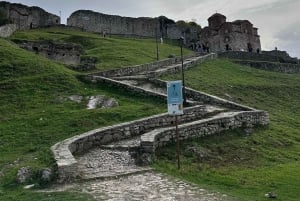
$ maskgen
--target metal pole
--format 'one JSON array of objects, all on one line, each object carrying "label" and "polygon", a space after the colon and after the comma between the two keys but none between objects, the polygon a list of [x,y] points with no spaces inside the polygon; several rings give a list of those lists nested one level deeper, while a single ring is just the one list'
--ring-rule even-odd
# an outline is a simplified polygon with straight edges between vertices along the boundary
[{"label": "metal pole", "polygon": [[156,44],[156,49],[157,57],[157,61],[159,61],[159,55],[158,42],[158,38],[157,27],[155,30]]},{"label": "metal pole", "polygon": [[182,66],[181,64],[182,78],[182,83],[183,87],[182,89],[183,101],[183,105],[185,106],[187,105],[185,91],[185,78],[184,71],[183,56],[183,38],[181,38],[181,47],[180,45],[181,49],[181,62]]},{"label": "metal pole", "polygon": [[177,157],[177,161],[178,171],[180,168],[180,148],[179,139],[178,124],[178,120],[177,115],[175,115],[175,119],[176,131],[176,136],[177,146],[176,151]]}]

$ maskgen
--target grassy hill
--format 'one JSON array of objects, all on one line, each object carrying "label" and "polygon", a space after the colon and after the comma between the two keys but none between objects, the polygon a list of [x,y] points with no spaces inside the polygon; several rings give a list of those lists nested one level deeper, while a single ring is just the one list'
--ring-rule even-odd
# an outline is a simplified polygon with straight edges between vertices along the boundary
[{"label": "grassy hill", "polygon": [[[157,169],[190,181],[214,190],[218,190],[237,197],[240,200],[264,200],[264,194],[273,190],[278,196],[277,200],[297,201],[300,196],[300,175],[299,171],[300,133],[300,76],[263,71],[238,65],[223,59],[208,62],[186,72],[186,83],[190,87],[270,112],[271,124],[267,127],[256,128],[252,135],[245,136],[243,131],[239,130],[194,141],[184,141],[182,170],[177,171],[174,161],[174,146],[163,149],[160,159],[154,165]],[[8,40],[0,39],[0,176],[0,200],[92,200],[87,195],[75,193],[37,193],[23,190],[21,186],[17,185],[15,179],[17,170],[21,167],[28,166],[34,168],[36,175],[41,168],[53,166],[54,162],[49,147],[55,143],[69,137],[95,128],[136,119],[165,111],[165,103],[155,100],[130,94],[126,92],[99,84],[93,84],[82,82],[80,78],[81,74],[75,72],[68,69],[62,64],[56,63],[19,48]],[[48,28],[17,32],[9,39],[30,40],[51,40],[59,42],[79,42],[85,50],[85,55],[98,57],[97,69],[102,70],[154,61],[156,57],[155,41],[150,39],[127,39],[115,37],[103,38],[99,35],[61,28]],[[86,101],[79,103],[72,102],[67,98],[71,95],[91,96],[99,94],[116,98],[120,106],[112,109],[106,109],[86,110]],[[180,55],[178,46],[163,44],[160,48],[160,57],[165,58],[171,54]],[[185,150],[189,146],[193,146],[208,153],[208,157],[201,159]],[[167,79],[180,79],[180,75],[165,77]],[[39,180],[30,181],[39,185]]]},{"label": "grassy hill", "polygon": [[[0,39],[0,144],[0,200],[86,200],[90,198],[85,195],[70,193],[59,193],[49,194],[51,199],[44,195],[23,190],[16,182],[16,175],[18,168],[30,166],[34,171],[34,175],[37,175],[40,169],[53,166],[54,162],[50,148],[55,143],[67,138],[96,128],[136,119],[166,111],[164,102],[135,95],[100,84],[93,84],[82,82],[80,78],[81,74],[69,70],[65,66],[21,49],[8,40]],[[111,109],[104,109],[86,110],[87,99],[81,103],[76,103],[67,98],[71,95],[91,96],[96,95],[104,95],[115,98],[119,102],[119,106]],[[23,35],[25,39],[27,34],[33,37],[34,33],[44,39],[49,31],[45,29],[38,34],[38,30],[26,32],[17,32],[15,37]],[[124,43],[139,49],[135,39],[124,39]],[[89,35],[90,34],[78,32],[74,33],[62,30],[64,36],[71,37],[77,34]],[[116,55],[122,56],[124,52],[134,55],[135,53],[132,49],[122,50],[115,44],[120,51]],[[108,63],[118,65],[113,61],[119,61],[117,56]],[[129,59],[128,64],[133,64],[141,61]],[[39,180],[29,181],[39,187]],[[103,41],[122,41],[122,39],[109,39]],[[147,60],[147,56],[141,57],[142,59]],[[146,39],[146,43],[154,44]],[[55,34],[50,34],[52,39]]]},{"label": "grassy hill", "polygon": [[[59,42],[76,43],[82,45],[85,51],[85,56],[91,56],[97,58],[96,66],[98,70],[107,70],[121,67],[146,63],[156,61],[156,45],[155,40],[151,39],[122,38],[115,36],[108,36],[104,38],[99,34],[88,33],[76,30],[71,30],[67,28],[58,27],[54,28],[28,30],[15,33],[11,38],[13,40],[21,40],[36,41],[45,40]],[[180,55],[180,47],[172,45],[175,42],[167,42],[163,44],[159,44],[159,55],[160,59],[166,58],[170,55]],[[186,49],[184,49],[184,55],[192,52]]]},{"label": "grassy hill", "polygon": [[[212,94],[270,112],[270,126],[255,129],[253,134],[246,136],[243,131],[239,130],[194,141],[183,142],[182,155],[182,169],[178,171],[175,162],[175,147],[171,146],[161,151],[162,155],[155,165],[157,169],[209,188],[216,189],[234,196],[243,201],[258,200],[269,200],[263,197],[268,192],[275,192],[278,196],[276,200],[287,201],[294,201],[299,200],[300,194],[300,129],[300,74],[285,74],[259,70],[233,63],[225,59],[218,59],[201,65],[196,68],[186,71],[186,80],[187,86]],[[202,158],[190,153],[186,148],[195,147],[206,156]],[[164,77],[169,80],[180,79],[180,75]]]}]

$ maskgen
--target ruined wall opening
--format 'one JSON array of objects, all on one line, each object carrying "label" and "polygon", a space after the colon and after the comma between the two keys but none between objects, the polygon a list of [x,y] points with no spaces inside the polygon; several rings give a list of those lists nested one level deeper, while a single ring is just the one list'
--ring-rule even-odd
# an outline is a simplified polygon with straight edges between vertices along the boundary
[{"label": "ruined wall opening", "polygon": [[230,50],[229,44],[226,44],[225,48],[227,52],[228,51]]},{"label": "ruined wall opening", "polygon": [[252,52],[253,50],[252,45],[253,44],[249,43],[247,44],[248,52]]},{"label": "ruined wall opening", "polygon": [[37,55],[39,52],[39,51],[38,47],[35,47],[34,45],[33,50]]}]

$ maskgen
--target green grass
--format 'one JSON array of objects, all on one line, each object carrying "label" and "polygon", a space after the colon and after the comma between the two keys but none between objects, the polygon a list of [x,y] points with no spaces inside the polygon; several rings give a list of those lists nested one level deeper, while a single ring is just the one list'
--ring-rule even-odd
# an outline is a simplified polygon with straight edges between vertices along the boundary
[{"label": "green grass", "polygon": [[[25,40],[32,41],[49,40],[59,42],[78,43],[85,49],[85,56],[97,57],[97,61],[96,65],[98,70],[106,70],[118,68],[126,66],[134,65],[152,62],[156,61],[156,44],[154,39],[146,39],[124,38],[114,36],[110,36],[103,38],[102,35],[60,28],[48,28],[44,29],[36,29],[17,32],[10,38],[16,40]],[[172,45],[174,44],[172,41],[164,44],[159,44],[159,55],[160,59],[164,59],[171,55],[180,55],[180,47]],[[186,49],[185,49],[183,54],[189,54],[192,52]]]},{"label": "green grass", "polygon": [[[1,57],[0,64],[1,77],[0,86],[0,179],[0,200],[85,200],[90,199],[87,195],[83,195],[74,193],[51,193],[47,198],[45,193],[33,193],[32,191],[24,190],[16,183],[16,171],[22,167],[30,166],[34,171],[36,175],[40,169],[47,167],[53,167],[55,164],[50,148],[54,144],[69,137],[97,128],[140,118],[158,113],[165,112],[165,104],[163,101],[141,96],[125,91],[117,89],[101,84],[94,84],[82,82],[80,78],[81,74],[76,73],[66,68],[62,65],[21,49],[9,41],[0,38],[0,53]],[[79,104],[72,102],[67,98],[71,95],[80,95],[84,96],[99,95],[104,95],[115,98],[119,102],[119,106],[111,109],[102,109],[86,110],[86,100]],[[36,177],[27,183],[35,183],[38,188],[41,185]]]},{"label": "green grass", "polygon": [[[171,174],[214,190],[218,190],[245,201],[256,200],[267,200],[263,195],[271,191],[279,195],[276,200],[287,201],[294,201],[299,200],[300,192],[300,130],[300,74],[284,74],[260,70],[235,64],[225,59],[219,59],[202,64],[196,68],[186,71],[186,80],[187,86],[212,94],[269,112],[271,121],[270,126],[257,128],[253,134],[246,136],[242,130],[231,131],[218,135],[192,141],[184,141],[182,147],[182,169],[177,171],[175,161],[175,145],[162,149],[159,159],[154,165],[158,170]],[[208,157],[203,160],[194,154],[187,152],[186,148],[192,146],[208,153]],[[164,77],[169,80],[180,79],[180,75]]]}]

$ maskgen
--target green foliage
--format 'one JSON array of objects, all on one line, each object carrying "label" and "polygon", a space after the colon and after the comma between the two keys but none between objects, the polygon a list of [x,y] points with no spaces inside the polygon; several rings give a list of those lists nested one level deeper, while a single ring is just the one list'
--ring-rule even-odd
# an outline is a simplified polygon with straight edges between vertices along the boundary
[{"label": "green foliage", "polygon": [[[215,189],[236,197],[240,200],[267,200],[263,195],[268,192],[276,192],[277,200],[286,201],[284,200],[294,201],[298,200],[300,195],[300,174],[298,170],[300,166],[299,160],[300,142],[299,130],[300,126],[300,74],[286,74],[260,70],[235,64],[225,59],[218,59],[200,65],[196,68],[186,71],[186,84],[190,87],[259,109],[269,111],[271,122],[269,126],[255,129],[254,133],[248,136],[241,130],[232,131],[213,136],[191,141],[182,142],[182,169],[178,171],[174,162],[175,145],[161,150],[162,155],[154,166],[159,170],[175,175],[181,178],[211,189]],[[195,154],[186,153],[186,147],[193,147],[207,154],[207,157],[199,157]],[[180,75],[164,77],[168,80],[180,79]]]},{"label": "green foliage", "polygon": [[1,193],[1,189],[0,192],[0,200],[3,201],[54,201],[93,201],[94,199],[90,196],[86,194],[80,193],[70,192],[66,192],[50,193],[52,192],[44,193],[40,193],[28,191],[25,190],[20,188],[18,188],[13,191],[8,191],[5,193]]},{"label": "green foliage", "polygon": [[201,30],[201,26],[195,22],[194,21],[188,22],[181,20],[180,20],[176,22],[177,26],[183,28],[181,29],[189,30],[191,28],[198,28],[196,29],[200,31]]}]

